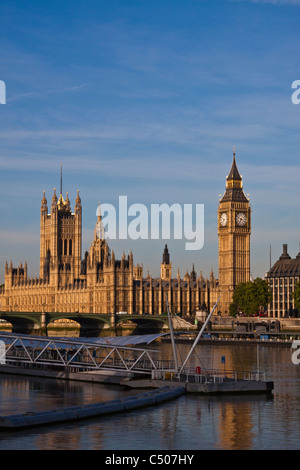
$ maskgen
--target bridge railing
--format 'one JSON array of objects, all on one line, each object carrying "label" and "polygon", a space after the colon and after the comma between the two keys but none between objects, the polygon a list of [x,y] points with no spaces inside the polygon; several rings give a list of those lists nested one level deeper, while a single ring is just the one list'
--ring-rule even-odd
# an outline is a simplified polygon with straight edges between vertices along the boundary
[{"label": "bridge railing", "polygon": [[186,368],[180,373],[174,369],[165,370],[161,369],[152,371],[152,378],[154,379],[196,383],[222,383],[225,381],[232,381],[236,382],[237,380],[254,381],[266,381],[265,372],[259,371],[249,371],[227,370],[222,370],[218,369],[199,372],[194,368]]},{"label": "bridge railing", "polygon": [[6,348],[6,362],[18,364],[25,364],[37,366],[57,366],[67,368],[71,367],[81,371],[99,369],[123,370],[144,373],[162,367],[162,362],[156,356],[158,352],[153,350],[134,347],[120,346],[109,344],[82,342],[78,338],[77,340],[59,339],[44,337],[34,337],[30,335],[19,335],[8,333],[0,333],[0,339],[5,342]]}]

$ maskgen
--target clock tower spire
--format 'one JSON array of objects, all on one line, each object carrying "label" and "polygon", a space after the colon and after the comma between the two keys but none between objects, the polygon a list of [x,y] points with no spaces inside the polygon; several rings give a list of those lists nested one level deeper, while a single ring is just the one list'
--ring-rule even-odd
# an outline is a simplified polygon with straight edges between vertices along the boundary
[{"label": "clock tower spire", "polygon": [[226,179],[226,187],[224,195],[219,201],[218,214],[219,259],[219,284],[221,293],[220,306],[222,314],[229,314],[229,307],[235,287],[242,282],[248,282],[250,279],[250,245],[251,223],[251,212],[250,201],[245,195],[243,190],[242,177],[239,172],[237,167],[234,148],[232,165],[229,173]]}]

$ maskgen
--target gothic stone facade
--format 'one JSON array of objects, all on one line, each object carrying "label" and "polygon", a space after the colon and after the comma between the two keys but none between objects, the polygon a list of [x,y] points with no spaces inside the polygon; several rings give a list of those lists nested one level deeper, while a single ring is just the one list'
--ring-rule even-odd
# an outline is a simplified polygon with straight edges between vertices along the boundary
[{"label": "gothic stone facade", "polygon": [[[198,278],[194,268],[182,278],[178,269],[176,277],[172,277],[172,265],[166,244],[161,265],[161,274],[159,278],[153,278],[148,275],[144,277],[143,266],[134,263],[132,253],[117,260],[104,235],[100,211],[94,233],[94,237],[89,251],[82,256],[81,248],[82,228],[82,209],[81,200],[78,191],[73,212],[71,210],[70,201],[67,193],[65,201],[61,193],[58,199],[54,189],[50,210],[44,193],[41,203],[40,218],[40,271],[39,278],[29,279],[27,273],[27,263],[14,267],[12,263],[5,265],[5,284],[0,294],[1,311],[34,311],[96,313],[112,313],[123,312],[143,314],[161,314],[167,312],[166,296],[172,313],[179,313],[183,316],[193,316],[198,309],[211,309],[221,292],[224,298],[222,313],[226,313],[234,287],[239,281],[249,279],[249,255],[250,217],[249,202],[245,197],[242,190],[241,179],[237,170],[234,157],[231,171],[227,178],[226,191],[219,205],[219,257],[221,286],[211,271],[210,279],[204,279],[201,272]],[[239,224],[237,216],[246,215],[246,224]]]}]

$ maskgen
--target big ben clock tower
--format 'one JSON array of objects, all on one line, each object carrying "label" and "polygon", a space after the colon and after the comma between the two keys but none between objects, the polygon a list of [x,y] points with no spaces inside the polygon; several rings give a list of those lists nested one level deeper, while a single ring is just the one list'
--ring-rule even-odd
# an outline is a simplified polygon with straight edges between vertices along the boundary
[{"label": "big ben clock tower", "polygon": [[218,212],[219,259],[219,284],[221,296],[220,303],[220,310],[223,315],[229,314],[229,307],[235,287],[242,282],[248,282],[250,279],[250,244],[251,222],[251,211],[249,199],[245,195],[243,190],[242,179],[237,168],[234,151],[233,156],[233,160],[231,169],[226,179],[226,189],[224,194],[219,203]]}]

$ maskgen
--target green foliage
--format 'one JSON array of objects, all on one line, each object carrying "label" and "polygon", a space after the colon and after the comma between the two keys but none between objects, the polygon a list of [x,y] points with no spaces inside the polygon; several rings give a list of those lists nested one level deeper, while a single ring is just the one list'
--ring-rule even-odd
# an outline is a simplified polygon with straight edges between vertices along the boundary
[{"label": "green foliage", "polygon": [[299,309],[297,310],[300,311],[300,282],[299,282],[295,285],[295,289],[293,293],[291,294],[294,300],[295,309]]},{"label": "green foliage", "polygon": [[230,315],[234,316],[237,314],[243,313],[247,315],[254,315],[260,312],[264,311],[264,309],[268,304],[271,298],[271,293],[267,281],[257,277],[254,281],[250,281],[246,283],[240,283],[236,288],[233,295],[232,302],[230,305],[229,310]]}]

